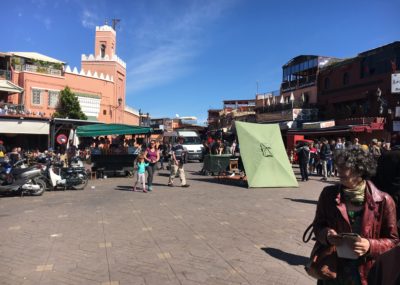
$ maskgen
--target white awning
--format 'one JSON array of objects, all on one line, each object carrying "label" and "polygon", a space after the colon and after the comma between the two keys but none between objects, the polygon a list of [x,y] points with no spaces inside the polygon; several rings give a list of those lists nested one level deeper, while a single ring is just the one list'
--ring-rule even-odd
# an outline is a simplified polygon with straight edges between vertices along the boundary
[{"label": "white awning", "polygon": [[0,133],[3,134],[32,134],[45,135],[49,135],[49,122],[47,121],[31,121],[22,119],[18,119],[6,120],[2,119],[4,120],[0,120]]},{"label": "white awning", "polygon": [[42,54],[35,52],[9,52],[10,55],[21,57],[38,60],[55,63],[64,64],[65,62],[59,60]]},{"label": "white awning", "polygon": [[20,93],[24,91],[24,89],[18,86],[7,80],[0,80],[0,91],[4,91],[10,93],[10,94],[15,93]]}]

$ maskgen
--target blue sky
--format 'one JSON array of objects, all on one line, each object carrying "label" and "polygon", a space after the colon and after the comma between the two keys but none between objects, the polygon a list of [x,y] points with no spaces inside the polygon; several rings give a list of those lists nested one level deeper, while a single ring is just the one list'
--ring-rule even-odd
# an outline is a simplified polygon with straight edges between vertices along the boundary
[{"label": "blue sky", "polygon": [[127,63],[127,105],[150,113],[152,117],[197,116],[200,123],[206,119],[208,108],[222,108],[222,100],[233,99],[254,99],[257,88],[260,93],[279,89],[283,64],[299,54],[314,54],[338,57],[350,57],[362,52],[400,39],[400,0],[394,0],[345,0],[328,1],[320,0],[289,0],[285,1],[229,0],[115,0],[111,1],[99,0],[15,0],[2,2],[2,37],[0,41],[0,51],[35,51],[65,61],[72,67],[80,67],[80,55],[93,53],[95,26],[104,24],[105,19],[119,18],[121,22],[117,30],[117,55]]}]

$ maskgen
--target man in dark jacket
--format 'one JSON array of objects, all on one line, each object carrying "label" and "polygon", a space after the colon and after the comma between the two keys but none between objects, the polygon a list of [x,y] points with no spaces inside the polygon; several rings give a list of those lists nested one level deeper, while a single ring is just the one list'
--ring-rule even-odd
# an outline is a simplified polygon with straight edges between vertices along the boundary
[{"label": "man in dark jacket", "polygon": [[320,161],[321,161],[323,177],[322,180],[326,181],[327,180],[328,168],[327,170],[328,162],[328,161],[332,159],[332,152],[330,147],[326,138],[322,138],[321,141],[322,141],[322,145],[320,149]]},{"label": "man in dark jacket", "polygon": [[297,148],[297,152],[299,164],[302,180],[303,181],[308,181],[308,172],[307,168],[310,157],[310,150],[308,144],[309,143],[303,143]]}]

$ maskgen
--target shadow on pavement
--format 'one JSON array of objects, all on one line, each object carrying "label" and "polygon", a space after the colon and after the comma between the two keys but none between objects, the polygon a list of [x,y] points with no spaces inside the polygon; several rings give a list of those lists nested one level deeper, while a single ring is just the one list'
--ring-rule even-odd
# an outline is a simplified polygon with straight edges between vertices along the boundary
[{"label": "shadow on pavement", "polygon": [[115,190],[126,191],[132,191],[133,184],[132,186],[128,186],[124,185],[124,186],[119,185],[117,186],[116,186]]},{"label": "shadow on pavement", "polygon": [[285,198],[283,199],[289,200],[293,202],[297,202],[301,203],[312,204],[316,205],[318,201],[313,200],[301,199],[300,199]]},{"label": "shadow on pavement", "polygon": [[264,252],[277,259],[284,261],[290,265],[298,266],[299,265],[306,265],[306,264],[309,260],[309,258],[307,257],[297,255],[285,252],[279,249],[273,248],[261,248]]},{"label": "shadow on pavement", "polygon": [[201,178],[203,179],[197,178],[193,178],[193,177],[188,180],[200,181],[203,182],[207,182],[211,183],[227,185],[234,186],[241,188],[246,188],[247,190],[247,184],[245,181],[241,180],[231,180],[224,178],[222,178],[218,179],[217,177],[213,178],[212,177],[208,178]]}]

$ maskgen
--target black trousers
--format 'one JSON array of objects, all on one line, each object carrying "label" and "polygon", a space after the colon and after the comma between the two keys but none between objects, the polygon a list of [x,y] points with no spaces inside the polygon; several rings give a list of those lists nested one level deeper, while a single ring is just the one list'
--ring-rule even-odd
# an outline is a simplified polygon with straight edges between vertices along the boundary
[{"label": "black trousers", "polygon": [[147,182],[148,186],[152,186],[153,178],[155,172],[156,164],[157,163],[149,163],[149,166],[146,167],[146,169],[148,173]]},{"label": "black trousers", "polygon": [[304,180],[308,180],[308,173],[307,169],[308,163],[306,162],[299,162],[300,171],[303,182]]}]

